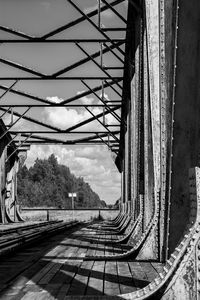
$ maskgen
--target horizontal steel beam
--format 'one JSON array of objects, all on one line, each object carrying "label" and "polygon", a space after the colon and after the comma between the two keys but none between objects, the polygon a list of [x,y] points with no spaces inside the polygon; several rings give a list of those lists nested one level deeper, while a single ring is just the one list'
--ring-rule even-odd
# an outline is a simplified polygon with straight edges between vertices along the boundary
[{"label": "horizontal steel beam", "polygon": [[[26,133],[45,134],[104,134],[109,135],[109,132],[105,131],[81,131],[63,132],[65,131],[61,132],[47,131],[43,131],[37,130],[39,131],[29,130],[25,130],[15,131],[13,130],[8,132],[11,134],[16,134],[20,133],[22,134]],[[116,130],[111,132],[114,134],[117,134],[121,132],[118,130]]]},{"label": "horizontal steel beam", "polygon": [[47,104],[31,104],[33,105],[27,104],[4,104],[0,106],[3,107],[8,107],[12,108],[13,107],[28,107],[32,108],[37,107],[35,108],[40,107],[50,108],[53,107],[65,107],[63,108],[72,107],[78,107],[82,108],[89,107],[100,107],[105,108],[107,106],[112,107],[116,107],[117,105],[120,109],[121,105],[115,103],[117,102],[113,101],[113,104],[109,103],[105,105],[101,104],[67,104],[61,104],[57,103]]},{"label": "horizontal steel beam", "polygon": [[[94,9],[88,13],[70,22],[69,23],[62,26],[42,36],[42,38],[46,38],[45,39],[55,35],[78,24],[84,21],[88,18],[90,18],[98,14],[98,9],[96,8]],[[110,3],[111,6],[113,7],[125,1],[126,0],[115,0]],[[101,12],[105,11],[109,9],[107,5],[105,5],[101,7]]]},{"label": "horizontal steel beam", "polygon": [[128,29],[126,28],[115,27],[107,28],[102,27],[101,30],[105,32],[108,31],[125,31]]},{"label": "horizontal steel beam", "polygon": [[[0,77],[0,80],[34,80],[38,81],[39,80],[53,80],[57,81],[62,80],[109,80],[111,79],[107,76],[77,76],[59,77],[46,76],[42,77],[23,77],[15,76],[12,76],[8,77]],[[122,80],[123,78],[124,77],[118,76],[119,77],[112,76],[112,79],[115,80]]]},{"label": "horizontal steel beam", "polygon": [[[8,39],[0,39],[0,43],[10,43],[19,44],[17,43],[28,44],[41,43],[45,44],[54,43],[80,43],[78,42],[87,43],[102,43],[109,42],[110,44],[110,40],[105,38],[103,39],[101,38],[97,39],[93,38],[87,39],[55,39],[47,40],[40,38],[35,38],[26,40]],[[112,42],[124,42],[124,44],[126,40],[123,38],[112,38]]]},{"label": "horizontal steel beam", "polygon": [[91,211],[117,211],[120,209],[114,208],[85,208],[77,208],[73,209],[67,208],[68,209],[62,208],[25,208],[21,207],[20,210],[23,211],[46,211],[44,212],[49,211],[88,211],[86,210]]},{"label": "horizontal steel beam", "polygon": [[[26,144],[27,146],[31,144],[40,145],[52,144],[65,145],[78,145],[76,144],[83,145],[99,145],[97,144],[101,145],[106,143],[100,140],[96,141],[80,142],[76,142],[72,140],[73,141],[65,141],[61,142],[61,141],[55,143],[55,141],[44,141],[34,140],[32,141],[28,141],[30,142]],[[16,140],[16,143],[21,142],[20,140]],[[112,142],[111,140],[110,142],[109,140],[109,143],[113,143]],[[114,141],[113,142],[115,142],[116,144],[116,141]],[[108,141],[105,141],[107,142],[108,142]]]}]

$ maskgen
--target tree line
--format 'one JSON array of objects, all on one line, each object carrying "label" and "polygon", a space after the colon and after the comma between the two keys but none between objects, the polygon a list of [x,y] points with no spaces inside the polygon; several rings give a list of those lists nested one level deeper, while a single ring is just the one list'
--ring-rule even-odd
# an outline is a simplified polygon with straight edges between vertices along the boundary
[{"label": "tree line", "polygon": [[47,207],[64,208],[68,209],[72,207],[72,202],[67,193],[76,192],[77,196],[74,200],[74,208],[99,208],[106,207],[106,203],[102,200],[100,200],[99,196],[93,191],[88,183],[86,183],[82,177],[75,177],[67,166],[59,164],[54,154],[51,154],[48,159],[36,159],[34,165],[28,169],[25,164],[18,172],[18,201],[22,206],[31,207]]}]

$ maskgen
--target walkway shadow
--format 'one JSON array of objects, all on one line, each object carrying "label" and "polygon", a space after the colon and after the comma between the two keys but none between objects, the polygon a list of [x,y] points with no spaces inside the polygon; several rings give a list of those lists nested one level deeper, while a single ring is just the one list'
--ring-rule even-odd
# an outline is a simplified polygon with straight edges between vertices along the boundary
[{"label": "walkway shadow", "polygon": [[[120,292],[120,284],[125,285],[129,293],[137,288],[143,288],[150,282],[142,279],[119,274],[107,271],[105,272],[105,262],[84,261],[80,258],[81,254],[86,252],[85,248],[89,248],[80,244],[81,240],[85,241],[84,237],[79,237],[71,230],[62,233],[42,241],[36,245],[27,247],[12,256],[7,256],[6,260],[1,258],[0,265],[0,299],[4,300],[19,299],[29,300],[30,299],[67,299],[71,300],[84,299],[93,299],[97,296],[109,295],[109,299],[121,299],[121,297],[113,294],[114,289],[110,289],[105,290],[105,280],[107,283],[108,287],[117,287]],[[77,256],[73,257],[73,247],[77,246]],[[89,247],[95,254],[96,248],[92,243]],[[61,254],[68,250],[69,258]],[[67,236],[67,242],[63,241]],[[54,250],[57,244],[57,251]],[[11,268],[7,269],[10,264]],[[57,256],[56,258],[53,253]]]}]

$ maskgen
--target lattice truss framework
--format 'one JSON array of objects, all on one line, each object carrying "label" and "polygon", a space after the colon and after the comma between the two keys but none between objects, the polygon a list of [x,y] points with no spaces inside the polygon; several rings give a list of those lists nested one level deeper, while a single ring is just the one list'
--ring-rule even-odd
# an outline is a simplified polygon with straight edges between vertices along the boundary
[{"label": "lattice truss framework", "polygon": [[[89,1],[67,0],[57,5],[65,4],[68,9],[72,9],[76,18],[44,34],[31,35],[14,28],[9,27],[4,24],[0,25],[0,62],[2,69],[0,73],[0,84],[1,118],[6,125],[7,130],[0,138],[9,132],[18,149],[28,149],[31,144],[99,144],[106,144],[112,152],[118,154],[119,144],[119,137],[121,121],[121,111],[123,88],[123,79],[127,21],[127,0],[105,0]],[[50,73],[38,70],[39,66],[29,55],[28,60],[33,67],[28,66],[23,63],[7,58],[5,54],[10,53],[10,48],[17,53],[18,49],[35,49],[45,47],[52,47],[52,45],[60,47],[69,47],[73,49],[66,53],[67,61],[72,62],[55,71],[55,62]],[[51,124],[51,120],[43,119],[43,110],[58,109],[63,110],[75,109],[88,111],[84,119],[64,128]],[[65,85],[67,97],[58,102],[54,102],[46,97],[39,94],[42,85],[50,86],[58,83],[58,86]],[[108,26],[103,24],[104,13],[110,13],[118,26]],[[78,94],[68,96],[67,89],[71,85],[77,87]],[[90,34],[80,38],[79,30],[80,26],[85,26]],[[89,9],[84,8],[86,3],[94,4]],[[90,103],[86,101],[92,96],[94,101]],[[73,55],[78,51],[81,56]],[[133,5],[137,8],[135,2],[131,1]],[[35,94],[29,91],[35,90]],[[55,52],[55,56],[60,55]]]}]

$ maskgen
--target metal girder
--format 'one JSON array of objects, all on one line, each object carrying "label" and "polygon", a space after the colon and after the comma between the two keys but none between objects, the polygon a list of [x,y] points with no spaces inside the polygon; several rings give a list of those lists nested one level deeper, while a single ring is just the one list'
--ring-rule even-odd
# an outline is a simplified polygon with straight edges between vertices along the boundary
[{"label": "metal girder", "polygon": [[110,39],[108,35],[103,32],[91,19],[71,0],[65,0],[68,2],[83,16],[87,19],[90,24],[93,25],[94,28],[102,34],[105,38],[109,40],[110,43],[116,45],[117,50],[123,55],[124,55],[124,52],[115,44],[114,43],[112,40],[113,39]]},{"label": "metal girder", "polygon": [[0,97],[1,100],[8,92],[10,92],[11,89],[15,86],[18,81],[16,80],[10,87],[6,89],[6,90]]},{"label": "metal girder", "polygon": [[110,105],[107,104],[106,101],[105,101],[93,91],[92,90],[89,86],[90,85],[87,85],[84,81],[80,81],[92,92],[93,92],[94,95],[104,104],[103,107],[105,107],[111,114],[112,115],[116,118],[115,119],[119,121],[119,122],[121,121],[120,116],[119,116],[114,112],[110,111]]},{"label": "metal girder", "polygon": [[[52,43],[62,44],[67,43],[103,43],[110,42],[109,39],[103,38],[105,39],[94,39],[96,38],[88,39],[58,39],[44,40],[40,38],[35,38],[33,39],[28,40],[6,39],[0,39],[0,43],[17,44],[28,44],[43,43],[47,44]],[[125,43],[125,39],[123,38],[115,38],[111,40],[116,43]]]},{"label": "metal girder", "polygon": [[[81,97],[87,96],[93,93],[90,91],[85,91],[87,92],[80,93],[80,94],[70,98],[70,99],[63,100],[61,103],[62,104],[66,104],[78,99],[83,98]],[[104,88],[112,86],[115,84],[115,81],[113,81],[109,83],[106,81],[107,82],[104,86]],[[96,91],[101,91],[102,87],[102,85],[98,86],[94,88],[93,87],[93,91],[98,92]],[[122,79],[118,79],[118,81],[122,81]],[[84,80],[83,78],[82,80]]]},{"label": "metal girder", "polygon": [[[12,114],[18,118],[5,132],[10,134],[18,147],[34,144],[61,144],[65,145],[82,144],[107,144],[110,148],[113,143],[117,144],[116,150],[119,144],[119,139],[117,135],[120,133],[121,116],[115,111],[121,109],[122,99],[121,93],[123,76],[119,76],[119,71],[124,71],[124,57],[125,53],[122,47],[126,42],[126,37],[119,37],[111,38],[110,32],[126,32],[127,28],[118,26],[114,27],[106,27],[101,25],[101,13],[107,10],[112,11],[120,21],[127,25],[127,21],[119,11],[114,7],[126,0],[114,0],[109,3],[105,0],[99,1],[97,6],[87,13],[83,10],[71,0],[66,0],[81,16],[74,20],[40,36],[33,36],[5,26],[0,26],[0,30],[6,32],[15,36],[15,38],[4,38],[0,39],[0,43],[13,45],[18,44],[24,45],[29,44],[38,44],[42,47],[43,44],[75,44],[81,51],[86,56],[59,70],[50,74],[46,74],[38,70],[35,70],[16,62],[1,57],[0,62],[6,66],[26,72],[28,75],[18,75],[4,76],[0,77],[1,81],[16,80],[8,88],[6,85],[0,84],[0,90],[4,91],[0,98],[1,100],[6,94],[8,99],[3,99],[0,109],[3,113],[0,118],[4,118],[6,114]],[[74,80],[81,81],[87,90],[62,100],[58,103],[54,103],[44,97],[33,95],[26,91],[13,88],[20,81],[34,81],[34,85],[43,80],[52,82],[59,81],[70,81]],[[33,108],[52,108],[54,107],[80,109],[85,109],[91,114],[91,118],[86,119],[65,129],[59,128],[46,121],[39,119],[33,111],[33,116],[27,116],[26,113]],[[101,37],[82,38],[53,38],[54,36],[67,30],[84,21],[89,22]],[[103,76],[92,74],[92,76],[68,75],[67,73],[92,61],[102,73],[103,71]],[[25,127],[12,130],[14,126],[21,119],[30,122],[36,126],[30,130]],[[98,43],[100,46],[100,50],[91,54],[80,43],[86,44],[91,43]],[[103,63],[103,55],[108,53],[118,60],[118,65],[107,64],[108,66]],[[74,102],[90,95],[94,95],[99,102],[95,104],[79,103]],[[105,130],[95,127],[90,130],[82,131],[78,129],[96,120]],[[112,115],[120,124],[106,124],[100,120],[109,114]],[[9,100],[9,95],[22,97],[30,101],[30,103],[15,103],[15,98],[12,97],[12,101]],[[104,97],[104,91],[107,87],[112,94],[111,100],[107,101]],[[103,82],[101,85],[93,87],[89,81],[97,81],[99,80]],[[102,108],[102,113],[95,113],[94,108]],[[91,18],[97,15],[98,26]],[[25,112],[19,112],[22,107],[27,108]],[[61,139],[55,139],[54,136],[60,134]],[[66,140],[66,135],[70,135],[71,140]],[[99,94],[101,90],[103,94],[101,98]],[[100,63],[95,59],[100,57]],[[13,108],[20,110],[9,111]],[[46,128],[40,130],[40,126]],[[21,138],[26,138],[22,141],[21,142]],[[16,140],[19,135],[20,139]],[[50,136],[43,136],[46,134]]]},{"label": "metal girder", "polygon": [[[46,39],[55,35],[78,24],[87,19],[85,18],[87,17],[83,16],[79,18],[54,30],[40,37],[41,40],[46,40]],[[35,39],[36,37],[29,35],[26,34],[4,26],[0,26],[0,30],[13,34],[17,36],[22,37],[28,39]],[[89,18],[90,18],[98,14],[98,10],[96,9],[95,9],[85,15]],[[117,5],[125,1],[126,0],[116,0],[109,4],[112,6],[112,7]],[[107,5],[101,8],[101,10],[102,12],[108,9]]]},{"label": "metal girder", "polygon": [[[28,98],[34,100],[51,105],[52,103],[52,102],[43,98],[36,96],[30,94],[23,91],[18,90],[14,89],[1,85],[0,84],[0,89],[7,90],[5,91],[9,90],[9,92],[14,94]],[[91,94],[90,90],[86,92],[83,92],[77,95],[70,98],[64,100],[59,103],[55,104],[57,106],[67,104],[75,100],[77,100],[85,96],[87,96]],[[104,88],[109,87],[113,88],[112,87],[115,83],[114,81],[110,82],[105,81],[106,83],[104,86]],[[101,90],[102,86],[98,86],[93,89],[95,92]],[[117,93],[117,91],[115,88],[115,92]],[[119,96],[121,96],[120,93]]]},{"label": "metal girder", "polygon": [[[65,67],[65,68],[54,73],[53,76],[58,76],[65,73],[70,71],[71,70],[75,69],[75,68],[80,66],[90,61],[91,60],[88,56],[87,58],[84,58],[77,62],[72,64],[72,65]],[[112,52],[114,48],[115,50],[115,45],[110,45],[112,46],[108,47],[107,48],[102,50],[102,52],[103,54],[107,53],[112,50]],[[91,56],[93,59],[99,57],[101,55],[101,51],[98,51],[92,54],[91,55]],[[116,43],[118,46],[122,45],[124,42],[121,41]],[[124,61],[122,60],[121,60],[122,62]]]},{"label": "metal girder", "polygon": [[125,24],[127,24],[127,20],[120,14],[119,14],[117,10],[113,8],[113,6],[108,3],[108,2],[104,0],[100,0],[113,11]]},{"label": "metal girder", "polygon": [[118,138],[106,127],[104,123],[99,120],[99,118],[97,118],[87,107],[87,111],[94,117],[95,117],[98,122],[106,129],[107,129],[108,133],[111,134],[114,139],[118,141]]},{"label": "metal girder", "polygon": [[18,147],[19,149],[25,142],[26,144],[26,141],[31,137],[31,133],[24,141],[20,142],[19,146],[18,144],[15,150],[7,157],[6,162],[8,162],[12,155],[18,151]]},{"label": "metal girder", "polygon": [[[53,130],[58,131],[60,131],[60,129],[51,125],[42,122],[37,120],[38,119],[30,118],[32,117],[23,116],[22,118],[26,120],[34,123],[41,126],[46,127]],[[0,107],[0,110],[8,113],[10,114],[13,112],[10,112],[10,111]],[[15,112],[14,110],[13,115],[20,117],[21,117],[21,114],[17,112]]]},{"label": "metal girder", "polygon": [[124,63],[123,59],[113,51],[113,47],[106,45],[108,44],[103,43],[103,44],[106,48],[108,52],[109,51],[122,63]]},{"label": "metal girder", "polygon": [[[121,105],[122,104],[117,104],[117,101],[113,101],[115,100],[112,101],[108,103],[110,104],[106,104],[105,102],[105,105],[101,104],[61,104],[53,103],[48,105],[44,104],[31,104],[33,105],[27,104],[11,104],[1,105],[1,107],[17,108],[18,107],[30,107],[28,108],[43,107],[47,108],[56,107],[62,107],[66,108],[73,107],[78,108],[95,107],[99,107],[101,108],[106,106],[109,110],[109,107],[118,106],[120,109]],[[95,92],[94,95],[96,94],[97,97],[100,98]]]},{"label": "metal girder", "polygon": [[[34,70],[31,69],[19,64],[13,62],[5,59],[0,58],[0,63],[2,63],[9,66],[16,68],[34,75],[42,77],[42,78],[48,76],[45,74],[43,74]],[[20,78],[16,79],[14,80],[20,80],[18,79]],[[3,79],[5,78],[0,78]]]},{"label": "metal girder", "polygon": [[32,36],[26,34],[19,31],[17,31],[13,29],[3,26],[0,26],[0,30],[10,33],[23,38],[30,39],[34,37],[30,37]]},{"label": "metal girder", "polygon": [[[84,21],[88,18],[90,18],[98,14],[98,9],[93,9],[92,11],[84,15],[83,15],[75,20],[53,31],[47,34],[42,37],[44,39],[48,38],[63,31],[72,27]],[[110,4],[112,7],[117,5],[125,1],[126,0],[116,0],[110,3]],[[101,12],[102,12],[108,9],[108,6],[103,6],[105,7],[101,7]]]},{"label": "metal girder", "polygon": [[[60,80],[70,80],[68,81],[77,80],[107,80],[111,79],[107,76],[71,76],[59,77],[55,77],[47,75],[48,76],[40,77],[26,77],[20,76],[22,77],[16,76],[4,77],[0,77],[0,80],[6,80],[6,81],[11,80],[15,80],[32,81],[51,80],[59,81]],[[112,79],[115,80],[121,80],[124,78],[121,76],[112,76]]]},{"label": "metal girder", "polygon": [[[96,62],[87,52],[87,51],[84,50],[83,47],[81,47],[77,42],[76,45],[83,53],[87,55],[87,57],[91,59],[92,62],[93,60],[93,62],[99,69],[105,73],[105,75],[109,77],[109,79],[111,79],[112,81],[113,77],[102,67],[100,66],[102,65],[98,65],[100,64]],[[117,82],[115,82],[118,87],[122,89],[122,86]]]},{"label": "metal girder", "polygon": [[[104,115],[106,115],[110,113],[111,112],[106,111],[105,113],[100,113],[86,120],[81,122],[78,124],[74,126],[72,126],[65,131],[65,132],[69,132],[74,130],[80,127],[89,123],[91,123],[91,122],[96,120]],[[115,107],[110,110],[113,111],[114,111],[118,109],[118,107]]]},{"label": "metal girder", "polygon": [[0,136],[0,140],[5,136],[14,125],[18,123],[19,119],[20,121],[30,109],[29,107],[28,109],[26,109],[24,113],[21,114],[17,120],[10,125],[5,125],[7,126],[7,130]]},{"label": "metal girder", "polygon": [[[16,131],[12,130],[11,132],[10,130],[10,134],[15,134],[20,133],[22,134],[27,133],[38,134],[36,133],[41,134],[62,134],[62,132],[45,131],[43,130],[44,131],[24,130]],[[63,131],[63,133],[68,134],[96,134],[94,135],[99,134],[103,134],[107,135],[109,133],[106,131],[79,131],[67,132],[67,133]],[[115,134],[118,134],[119,132],[119,130],[116,130],[111,133]]]}]

